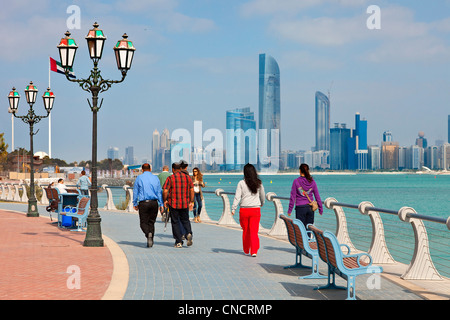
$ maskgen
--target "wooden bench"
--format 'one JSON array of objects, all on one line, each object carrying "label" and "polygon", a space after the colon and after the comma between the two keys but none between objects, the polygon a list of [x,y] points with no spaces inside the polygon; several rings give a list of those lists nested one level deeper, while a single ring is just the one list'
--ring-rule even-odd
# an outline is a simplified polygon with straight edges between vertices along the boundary
[{"label": "wooden bench", "polygon": [[[289,241],[296,249],[296,262],[294,265],[285,267],[286,268],[312,268],[312,272],[309,276],[298,277],[301,279],[319,279],[326,278],[326,276],[320,275],[318,270],[319,268],[319,256],[315,240],[309,237],[308,232],[303,224],[300,220],[296,219],[292,219],[283,214],[280,214],[279,217],[285,222],[288,233],[288,237]],[[312,267],[306,266],[302,264],[302,255],[312,259]]]},{"label": "wooden bench", "polygon": [[50,213],[49,214],[51,221],[53,221],[52,219],[51,212],[56,212],[58,215],[59,199],[58,190],[51,188],[44,188],[47,197],[49,201],[49,206],[46,207],[46,211]]},{"label": "wooden bench", "polygon": [[71,208],[71,209],[75,209],[70,211],[72,212],[62,212],[59,214],[74,218],[77,220],[78,229],[77,227],[76,231],[83,231],[82,226],[83,228],[86,224],[87,218],[89,211],[90,197],[86,196],[83,196],[79,201],[76,207]]},{"label": "wooden bench", "polygon": [[[347,245],[340,245],[335,235],[328,231],[323,231],[310,224],[307,228],[314,233],[317,242],[320,259],[328,264],[328,285],[316,288],[315,290],[332,288],[341,289],[347,289],[347,300],[356,300],[356,295],[355,280],[358,275],[380,273],[384,270],[381,267],[372,265],[372,259],[370,255],[366,253],[363,253],[350,255],[350,249]],[[347,288],[336,286],[335,281],[335,273],[347,280]],[[344,254],[341,249],[341,246],[347,247],[347,254]],[[369,261],[365,262],[363,257],[367,257]]]}]

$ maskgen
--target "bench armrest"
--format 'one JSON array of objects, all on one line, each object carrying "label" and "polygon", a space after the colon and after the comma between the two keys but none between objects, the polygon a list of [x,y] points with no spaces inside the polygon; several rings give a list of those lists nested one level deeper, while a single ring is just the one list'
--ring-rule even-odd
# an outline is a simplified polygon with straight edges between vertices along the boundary
[{"label": "bench armrest", "polygon": [[[356,257],[356,261],[359,267],[370,267],[372,264],[372,256],[367,253],[358,253],[360,254],[346,255],[343,257]],[[361,265],[360,261],[362,257],[364,257],[365,256],[369,258],[369,263],[368,261],[367,265]]]},{"label": "bench armrest", "polygon": [[[351,250],[349,246],[345,244],[340,244],[340,247],[346,247],[347,249],[347,253],[342,253],[345,255],[349,255]],[[341,249],[342,251],[342,248]]]}]

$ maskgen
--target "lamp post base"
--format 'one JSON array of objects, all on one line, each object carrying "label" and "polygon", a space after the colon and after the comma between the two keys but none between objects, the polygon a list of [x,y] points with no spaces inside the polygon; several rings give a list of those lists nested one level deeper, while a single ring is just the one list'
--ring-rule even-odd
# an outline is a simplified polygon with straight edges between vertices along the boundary
[{"label": "lamp post base", "polygon": [[101,236],[102,235],[101,230],[101,218],[99,217],[88,217],[87,220],[87,227],[86,236],[84,241],[83,246],[88,247],[102,247],[104,246],[104,242]]},{"label": "lamp post base", "polygon": [[39,214],[37,206],[37,200],[29,200],[28,205],[27,217],[39,217]]}]

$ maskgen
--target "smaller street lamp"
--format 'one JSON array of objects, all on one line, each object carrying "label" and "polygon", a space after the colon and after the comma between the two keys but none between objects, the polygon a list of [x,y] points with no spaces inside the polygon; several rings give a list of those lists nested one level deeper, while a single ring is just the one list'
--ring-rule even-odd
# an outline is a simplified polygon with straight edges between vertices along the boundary
[{"label": "smaller street lamp", "polygon": [[13,114],[18,110],[18,105],[20,98],[20,96],[18,92],[16,90],[14,86],[8,96],[9,101],[10,109]]},{"label": "smaller street lamp", "polygon": [[42,119],[48,117],[53,107],[55,97],[49,87],[43,96],[44,107],[47,112],[47,116],[38,116],[34,113],[33,106],[36,101],[38,90],[36,86],[31,81],[25,90],[25,94],[29,108],[28,114],[25,116],[17,116],[18,107],[20,96],[14,87],[8,96],[9,104],[9,109],[15,117],[21,119],[23,122],[28,124],[30,129],[30,150],[31,154],[30,165],[30,195],[28,203],[27,217],[38,217],[39,215],[37,205],[37,200],[35,195],[34,172],[34,158],[33,137],[36,133],[34,131],[34,125],[38,123]]},{"label": "smaller street lamp", "polygon": [[42,97],[42,99],[43,97],[44,107],[48,114],[49,113],[50,113],[53,107],[54,99],[55,101],[55,96],[53,92],[52,92],[50,88],[47,88],[47,90]]}]

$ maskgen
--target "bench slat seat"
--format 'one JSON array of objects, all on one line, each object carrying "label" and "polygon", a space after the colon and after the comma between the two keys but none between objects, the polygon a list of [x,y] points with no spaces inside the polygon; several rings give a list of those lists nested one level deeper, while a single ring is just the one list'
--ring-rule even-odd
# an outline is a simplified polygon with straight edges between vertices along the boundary
[{"label": "bench slat seat", "polygon": [[[350,248],[345,245],[340,245],[335,235],[328,231],[323,231],[312,225],[308,225],[308,229],[314,233],[317,241],[319,255],[322,261],[326,262],[328,266],[328,282],[326,286],[316,288],[317,290],[322,289],[334,288],[339,289],[347,289],[347,300],[356,300],[356,295],[355,281],[357,275],[380,273],[384,270],[381,267],[372,265],[372,259],[370,255],[366,253],[363,253],[350,255]],[[335,273],[347,280],[347,288],[338,286],[335,283]],[[341,247],[347,247],[347,254],[343,254]],[[369,262],[364,261],[365,257],[369,259]]]},{"label": "bench slat seat", "polygon": [[[317,246],[315,241],[309,238],[308,233],[305,227],[301,221],[297,219],[292,219],[283,214],[280,214],[280,218],[285,222],[287,230],[289,242],[296,248],[296,262],[294,265],[285,267],[286,268],[312,268],[312,272],[309,276],[298,277],[301,279],[321,279],[327,277],[319,274],[319,255],[317,250]],[[306,266],[302,264],[302,255],[312,259],[312,266]]]}]

